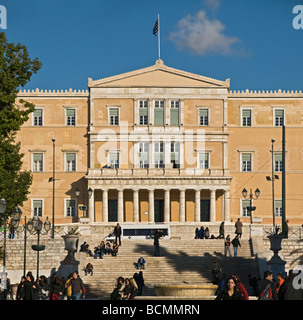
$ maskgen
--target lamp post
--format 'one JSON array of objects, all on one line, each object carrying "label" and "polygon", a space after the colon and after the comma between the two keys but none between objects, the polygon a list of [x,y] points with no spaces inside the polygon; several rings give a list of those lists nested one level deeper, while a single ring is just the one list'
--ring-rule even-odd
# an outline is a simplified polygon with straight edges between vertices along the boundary
[{"label": "lamp post", "polygon": [[54,230],[55,224],[55,138],[52,138],[53,148],[53,174],[52,178],[53,186],[53,191],[52,208],[52,237],[54,240],[54,236],[55,232]]},{"label": "lamp post", "polygon": [[39,252],[44,250],[45,249],[45,245],[40,245],[40,235],[44,233],[42,233],[43,227],[45,231],[44,235],[45,234],[47,234],[51,228],[51,224],[48,219],[48,216],[44,224],[38,216],[34,216],[27,224],[27,230],[32,234],[37,234],[37,245],[32,245],[32,249],[37,252],[37,280],[39,276]]},{"label": "lamp post", "polygon": [[[251,223],[251,225],[253,221],[252,218],[252,214],[256,209],[256,207],[254,206],[252,206],[252,200],[257,200],[260,195],[260,190],[257,188],[255,191],[255,199],[252,192],[252,189],[250,189],[249,199],[250,201],[250,206],[246,208],[248,209],[250,213]],[[248,195],[248,191],[244,188],[242,191],[242,196],[246,199]]]},{"label": "lamp post", "polygon": [[272,146],[271,150],[272,156],[272,176],[266,176],[267,181],[272,181],[272,202],[273,220],[273,226],[275,229],[275,197],[274,184],[275,180],[278,180],[279,178],[279,176],[274,174],[274,144],[275,140],[273,139],[271,139]]},{"label": "lamp post", "polygon": [[[86,211],[87,212],[88,206],[85,206],[85,192],[83,189],[82,200],[82,206],[78,207],[81,208],[79,209],[83,211],[82,216],[85,217],[83,216],[87,217],[87,213],[84,216],[84,211]],[[89,198],[92,196],[93,191],[90,187],[87,191],[87,194]],[[75,193],[77,197],[77,199],[80,195],[80,189],[77,187],[75,191]]]},{"label": "lamp post", "polygon": [[5,272],[6,262],[6,224],[7,220],[6,211],[7,203],[5,199],[3,198],[1,198],[0,201],[0,213],[1,215],[4,214],[4,238],[3,255],[3,272]]}]

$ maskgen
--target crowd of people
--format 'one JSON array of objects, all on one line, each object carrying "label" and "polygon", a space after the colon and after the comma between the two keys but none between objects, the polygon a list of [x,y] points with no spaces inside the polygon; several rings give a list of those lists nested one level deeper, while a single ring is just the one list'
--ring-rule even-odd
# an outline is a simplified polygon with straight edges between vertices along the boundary
[{"label": "crowd of people", "polygon": [[85,298],[86,289],[82,280],[79,276],[77,270],[67,276],[66,280],[64,277],[60,277],[55,273],[48,279],[46,276],[42,275],[35,280],[33,275],[30,270],[26,275],[21,277],[20,283],[16,286],[11,286],[9,279],[8,279],[6,288],[2,295],[6,295],[1,298],[4,300],[80,300],[81,298]]},{"label": "crowd of people", "polygon": [[214,260],[211,269],[214,284],[218,286],[216,293],[216,300],[249,300],[249,296],[257,297],[258,300],[303,300],[303,289],[295,289],[293,285],[295,274],[292,270],[290,270],[288,276],[284,278],[282,273],[277,274],[277,279],[274,279],[272,272],[268,270],[264,272],[264,276],[263,279],[254,277],[250,273],[248,276],[248,291],[241,281],[238,275],[232,274],[228,278],[216,260]]},{"label": "crowd of people", "polygon": [[144,282],[143,273],[141,270],[139,273],[135,273],[132,278],[125,278],[121,276],[115,281],[113,283],[113,290],[111,294],[111,300],[132,300],[137,296],[142,296],[143,288],[145,286]]}]

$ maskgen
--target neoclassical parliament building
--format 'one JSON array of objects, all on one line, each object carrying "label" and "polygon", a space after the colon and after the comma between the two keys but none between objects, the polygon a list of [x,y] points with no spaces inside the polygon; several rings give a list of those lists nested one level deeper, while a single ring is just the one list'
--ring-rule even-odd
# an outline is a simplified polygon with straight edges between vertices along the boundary
[{"label": "neoclassical parliament building", "polygon": [[[286,126],[286,218],[293,224],[303,224],[303,93],[299,91],[230,91],[230,79],[223,81],[183,71],[166,66],[161,59],[154,64],[149,67],[97,80],[88,79],[88,90],[20,90],[18,98],[35,103],[35,110],[18,134],[24,156],[23,169],[32,171],[33,181],[28,198],[23,207],[23,215],[29,217],[35,215],[45,218],[52,216],[53,200],[56,224],[78,222],[80,217],[87,215],[91,224],[107,224],[111,222],[130,223],[184,223],[193,222],[200,226],[204,222],[234,222],[240,217],[242,222],[250,222],[252,218],[249,209],[251,192],[253,199],[253,218],[262,223],[272,223],[274,213],[277,224],[281,224],[282,202],[281,190],[282,178],[282,125]],[[271,178],[273,173],[275,178],[274,188],[275,196],[273,203]],[[55,189],[53,194],[53,169],[55,173]],[[248,192],[245,199],[241,191],[245,188]],[[260,195],[256,198],[255,189],[260,190]]]}]

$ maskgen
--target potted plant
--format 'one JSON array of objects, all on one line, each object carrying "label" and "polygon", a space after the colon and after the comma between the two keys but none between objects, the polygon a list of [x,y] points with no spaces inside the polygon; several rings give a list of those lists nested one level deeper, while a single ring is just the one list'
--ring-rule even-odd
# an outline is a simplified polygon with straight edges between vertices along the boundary
[{"label": "potted plant", "polygon": [[74,253],[77,249],[77,242],[79,238],[80,233],[78,231],[78,227],[74,227],[76,228],[69,228],[66,234],[61,237],[64,239],[65,246],[65,250],[69,251],[68,252],[68,253],[64,260],[64,263],[74,264],[79,262],[74,259]]}]

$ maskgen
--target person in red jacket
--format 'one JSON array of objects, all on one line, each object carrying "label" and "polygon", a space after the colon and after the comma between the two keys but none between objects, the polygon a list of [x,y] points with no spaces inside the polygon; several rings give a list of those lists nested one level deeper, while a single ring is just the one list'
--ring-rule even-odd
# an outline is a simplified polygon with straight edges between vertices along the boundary
[{"label": "person in red jacket", "polygon": [[241,282],[239,277],[237,275],[233,275],[233,277],[234,277],[236,281],[236,285],[241,294],[244,298],[244,300],[249,300],[249,296],[247,291],[244,286]]}]

